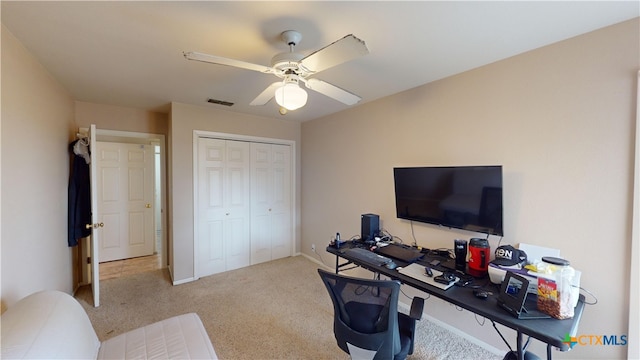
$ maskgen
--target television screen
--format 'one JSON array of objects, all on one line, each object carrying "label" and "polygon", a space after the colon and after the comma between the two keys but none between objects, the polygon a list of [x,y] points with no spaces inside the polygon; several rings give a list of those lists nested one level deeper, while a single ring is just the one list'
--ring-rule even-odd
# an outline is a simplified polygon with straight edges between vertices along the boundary
[{"label": "television screen", "polygon": [[502,166],[462,166],[458,167],[404,167],[394,168],[394,173],[396,208],[398,218],[488,234],[503,236],[502,174]]}]

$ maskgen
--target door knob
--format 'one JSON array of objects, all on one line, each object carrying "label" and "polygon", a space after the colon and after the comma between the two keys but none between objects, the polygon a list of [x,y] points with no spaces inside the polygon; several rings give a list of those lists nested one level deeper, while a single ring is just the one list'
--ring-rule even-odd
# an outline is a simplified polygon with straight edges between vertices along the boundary
[{"label": "door knob", "polygon": [[144,206],[147,208],[151,208],[151,205],[152,204],[148,203]]},{"label": "door knob", "polygon": [[100,228],[104,227],[104,223],[102,222],[98,223],[92,224],[86,224],[85,227],[86,229],[97,228],[101,227]]}]

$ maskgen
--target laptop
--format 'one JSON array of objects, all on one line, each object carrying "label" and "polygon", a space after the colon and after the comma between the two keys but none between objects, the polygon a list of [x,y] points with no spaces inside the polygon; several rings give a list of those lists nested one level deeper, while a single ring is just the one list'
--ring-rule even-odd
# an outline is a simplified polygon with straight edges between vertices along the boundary
[{"label": "laptop", "polygon": [[412,263],[416,261],[424,256],[419,250],[413,248],[395,244],[388,244],[390,245],[383,246],[376,248],[375,252],[379,254],[399,260],[408,263]]},{"label": "laptop", "polygon": [[537,295],[531,294],[528,296],[529,281],[525,278],[512,272],[507,271],[504,279],[502,283],[500,293],[498,298],[497,305],[504,309],[518,319],[539,319],[550,318],[549,315],[537,310],[537,306],[535,300]]}]

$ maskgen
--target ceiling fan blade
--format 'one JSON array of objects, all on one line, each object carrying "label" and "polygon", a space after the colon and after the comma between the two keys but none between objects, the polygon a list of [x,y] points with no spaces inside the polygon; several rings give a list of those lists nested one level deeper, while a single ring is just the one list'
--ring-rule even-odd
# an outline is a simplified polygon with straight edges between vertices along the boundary
[{"label": "ceiling fan blade", "polygon": [[270,67],[254,64],[246,62],[212,55],[196,52],[184,52],[183,54],[186,59],[216,64],[223,65],[245,69],[265,73],[273,73],[274,69]]},{"label": "ceiling fan blade", "polygon": [[305,83],[306,87],[347,105],[353,105],[359,102],[362,99],[356,95],[324,81],[317,79],[300,79]]},{"label": "ceiling fan blade", "polygon": [[316,73],[356,58],[368,54],[369,51],[364,41],[350,34],[315,52],[307,56],[300,61],[300,65],[306,70],[311,73]]},{"label": "ceiling fan blade", "polygon": [[275,82],[270,85],[249,104],[253,106],[260,105],[264,105],[267,103],[274,97],[276,89],[277,89],[283,85],[283,82],[279,81],[281,82]]}]

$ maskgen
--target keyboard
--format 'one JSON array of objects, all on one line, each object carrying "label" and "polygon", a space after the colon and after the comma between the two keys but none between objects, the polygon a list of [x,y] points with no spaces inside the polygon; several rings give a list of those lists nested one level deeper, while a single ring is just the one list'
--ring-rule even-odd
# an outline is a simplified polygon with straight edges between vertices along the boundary
[{"label": "keyboard", "polygon": [[382,266],[392,261],[390,258],[380,255],[365,249],[359,248],[352,248],[345,250],[345,255],[346,255],[368,265],[375,266]]}]

